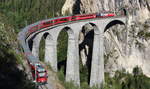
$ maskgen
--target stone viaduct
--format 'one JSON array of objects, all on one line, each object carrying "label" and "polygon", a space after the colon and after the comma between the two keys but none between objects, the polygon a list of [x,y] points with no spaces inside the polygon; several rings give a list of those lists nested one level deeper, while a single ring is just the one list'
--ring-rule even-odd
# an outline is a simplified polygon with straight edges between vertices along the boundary
[{"label": "stone viaduct", "polygon": [[[38,59],[39,59],[39,48],[40,42],[42,37],[46,34],[45,45],[45,62],[51,63],[50,64],[53,70],[57,72],[57,39],[61,31],[64,30],[68,33],[68,44],[67,59],[66,76],[65,78],[67,82],[73,81],[73,83],[79,86],[80,86],[80,82],[79,63],[79,34],[81,31],[84,25],[89,24],[93,27],[94,31],[93,51],[92,56],[91,70],[90,79],[90,86],[96,86],[101,87],[101,86],[104,82],[104,51],[103,47],[104,45],[103,40],[104,32],[110,27],[116,24],[120,24],[125,25],[126,23],[126,18],[125,16],[121,17],[118,16],[114,17],[104,18],[92,19],[84,20],[67,23],[57,25],[52,27],[48,27],[41,30],[33,33],[27,37],[24,38],[26,46],[25,48],[32,52],[33,56]],[[32,46],[32,50],[28,49]],[[30,44],[30,41],[32,41],[32,44]],[[23,33],[24,32],[20,33],[23,34]]]}]

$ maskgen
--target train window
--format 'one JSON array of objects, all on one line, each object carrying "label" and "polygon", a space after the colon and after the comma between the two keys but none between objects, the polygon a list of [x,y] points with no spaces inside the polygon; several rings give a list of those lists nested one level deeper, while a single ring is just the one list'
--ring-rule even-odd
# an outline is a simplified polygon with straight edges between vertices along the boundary
[{"label": "train window", "polygon": [[33,69],[32,68],[32,73],[35,74],[35,70]]},{"label": "train window", "polygon": [[101,16],[101,13],[97,13],[99,14],[96,14],[96,16]]},{"label": "train window", "polygon": [[93,15],[81,15],[83,16],[79,16],[82,17],[88,17]]},{"label": "train window", "polygon": [[45,72],[41,73],[39,73],[39,77],[44,77],[45,76]]},{"label": "train window", "polygon": [[55,23],[59,21],[60,20],[55,19],[57,20],[54,20]]},{"label": "train window", "polygon": [[53,23],[53,21],[48,21],[43,23],[44,25],[48,25]]},{"label": "train window", "polygon": [[74,16],[73,15],[72,20],[75,20],[77,18]]},{"label": "train window", "polygon": [[68,21],[68,19],[67,18],[63,18],[58,21]]},{"label": "train window", "polygon": [[82,16],[78,16],[81,17],[86,17],[86,15],[80,15]]}]

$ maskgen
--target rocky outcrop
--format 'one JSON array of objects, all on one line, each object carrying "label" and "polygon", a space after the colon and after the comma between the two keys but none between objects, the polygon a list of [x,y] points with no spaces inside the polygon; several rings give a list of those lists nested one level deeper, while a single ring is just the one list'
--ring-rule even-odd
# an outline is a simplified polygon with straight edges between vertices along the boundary
[{"label": "rocky outcrop", "polygon": [[150,67],[147,65],[150,65],[150,54],[149,56],[150,50],[150,22],[149,22],[150,20],[145,21],[145,23],[134,23],[127,29],[125,29],[125,27],[120,25],[114,26],[106,31],[104,35],[105,35],[105,45],[104,43],[105,49],[105,70],[106,72],[110,72],[113,77],[114,71],[119,70],[120,70],[124,69],[130,73],[132,73],[134,67],[138,66],[142,68],[144,74],[150,77]]},{"label": "rocky outcrop", "polygon": [[150,8],[150,1],[148,0],[66,0],[66,1],[62,9],[62,13],[63,15],[68,14],[77,14],[92,13],[108,11],[117,12],[123,9],[124,7],[130,15],[134,15],[134,17],[137,17],[133,19],[138,19],[138,21],[140,17],[140,20],[144,22],[148,17],[149,19],[150,13],[149,14]]}]

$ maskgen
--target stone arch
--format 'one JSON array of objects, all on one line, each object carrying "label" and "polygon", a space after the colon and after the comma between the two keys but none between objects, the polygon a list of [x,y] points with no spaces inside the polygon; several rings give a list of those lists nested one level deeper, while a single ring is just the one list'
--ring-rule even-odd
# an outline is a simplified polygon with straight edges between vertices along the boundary
[{"label": "stone arch", "polygon": [[29,47],[30,51],[32,51],[34,46],[34,40],[35,40],[37,35],[34,35],[34,36],[30,38],[27,42],[27,44]]},{"label": "stone arch", "polygon": [[[109,55],[106,53],[111,53],[110,50],[111,52],[113,47],[114,48],[113,44],[118,47],[119,47],[121,46],[118,46],[118,38],[116,43],[116,39],[114,36],[116,36],[116,33],[112,31],[120,30],[121,32],[122,29],[116,29],[116,27],[112,27],[116,25],[118,28],[118,24],[120,26],[126,26],[124,25],[126,24],[124,19],[119,19],[121,20],[117,19],[115,19],[110,21],[109,20],[108,25],[107,23],[104,27],[104,34],[106,34],[108,35],[105,35],[103,41],[104,39],[105,46],[104,44],[104,48],[105,52],[104,50],[105,53],[104,54],[106,59],[104,60],[109,59]],[[126,32],[126,30],[124,30],[124,27],[123,28],[123,31]],[[123,50],[121,50],[118,48],[120,52],[121,51]],[[121,37],[124,37],[122,34]],[[125,48],[127,47],[123,47],[121,48]],[[114,50],[113,53],[115,53]],[[124,34],[127,35],[126,33]],[[116,49],[115,51],[117,52]],[[107,38],[108,36],[108,40]],[[114,40],[115,42],[113,42]],[[111,56],[110,58],[112,58]],[[108,30],[108,33],[107,32]],[[106,62],[105,63],[106,65]]]},{"label": "stone arch", "polygon": [[98,26],[98,23],[94,24],[95,23],[90,23],[94,28],[94,34],[93,49],[92,56],[91,67],[90,80],[89,85],[90,83],[90,87],[96,86],[101,87],[102,87],[102,86],[104,82],[104,65],[103,50],[103,28],[102,30],[103,26],[102,27]]},{"label": "stone arch", "polygon": [[123,11],[123,15],[127,16],[128,14],[127,10],[124,8],[121,10]]},{"label": "stone arch", "polygon": [[[56,66],[57,62],[57,61],[55,57],[55,50],[56,46],[55,48],[55,42],[53,37],[50,33],[46,31],[47,32],[42,32],[40,37],[39,35],[39,38],[37,42],[38,48],[37,48],[39,56],[40,54],[41,55],[40,51],[42,50],[43,53],[41,59],[45,62],[49,64],[50,64],[51,68],[55,71],[57,71],[57,64]],[[40,55],[39,57],[40,60]]]},{"label": "stone arch", "polygon": [[[28,40],[30,50],[31,50],[33,55],[38,59],[39,59],[39,45],[41,38],[42,34],[40,33],[38,34],[36,34]],[[31,42],[31,43],[30,44],[30,42]],[[30,48],[30,46],[31,46],[31,47]]]},{"label": "stone arch", "polygon": [[[110,35],[111,33],[111,36],[114,35],[118,36],[117,37],[117,39],[115,40],[118,41],[117,43],[116,41],[115,43],[116,46],[117,44],[119,41],[123,42],[124,44],[126,44],[127,40],[128,39],[124,40],[123,39],[127,37],[128,34],[126,33],[128,33],[125,25],[125,21],[124,23],[123,20],[114,20],[112,21],[111,21],[106,25],[104,30],[104,34],[108,34],[106,32],[107,30]],[[108,52],[109,49],[107,49],[111,47],[107,47],[107,45],[105,45],[104,49],[105,47],[105,55],[107,51]],[[125,53],[126,54],[126,50],[123,50],[119,48],[119,49],[118,53],[120,50],[121,53]],[[108,40],[109,39],[105,39],[108,37],[104,37],[104,41],[107,42],[108,45]],[[121,33],[120,32],[125,34],[121,34],[121,37],[120,35],[119,33]],[[121,48],[126,48],[126,45],[124,45],[125,46]],[[119,26],[119,30],[117,32],[116,28],[117,30]],[[124,54],[120,54],[123,56],[126,56]],[[110,37],[113,39],[114,39],[116,38]],[[120,37],[118,38],[119,35]],[[111,44],[112,46],[112,41]],[[110,29],[111,27],[111,31]],[[113,27],[114,26],[116,27]]]},{"label": "stone arch", "polygon": [[100,32],[97,25],[93,23],[88,23],[93,26],[94,30],[94,34],[100,34]]},{"label": "stone arch", "polygon": [[[57,62],[58,60],[57,65],[58,70],[64,71],[63,72],[65,76],[66,72],[66,65],[67,57],[67,53],[68,39],[69,35],[67,31],[67,29],[70,29],[67,27],[63,27],[65,28],[59,29],[60,31],[58,33],[57,42],[57,46],[56,44],[57,48]],[[63,51],[63,55],[59,55],[62,54]]]},{"label": "stone arch", "polygon": [[112,21],[111,21],[105,26],[104,31],[104,32],[108,31],[106,30],[113,26],[117,24],[124,25],[126,24],[122,21],[120,20],[114,20]]},{"label": "stone arch", "polygon": [[33,45],[33,39],[29,39],[31,40],[28,40],[28,45],[30,50],[32,51]]},{"label": "stone arch", "polygon": [[67,52],[67,56],[66,60],[67,58],[66,65],[66,71],[65,78],[66,82],[71,82],[71,81],[76,85],[81,85],[79,83],[80,79],[79,81],[79,74],[78,76],[79,72],[78,67],[79,66],[78,63],[78,54],[77,49],[78,51],[78,47],[77,43],[78,45],[77,38],[75,35],[74,29],[73,31],[74,27],[73,29],[69,27],[67,26],[62,29],[60,29],[59,35],[60,33],[63,29],[66,33],[67,31],[68,37],[68,41]]},{"label": "stone arch", "polygon": [[[39,54],[39,56],[40,54],[39,59],[45,62],[49,62],[50,59],[48,59],[50,54],[48,54],[49,50],[51,50],[50,47],[52,44],[52,40],[53,40],[51,35],[47,32],[46,32],[42,34],[39,44],[39,52],[40,50]],[[43,53],[40,53],[41,52]]]},{"label": "stone arch", "polygon": [[[59,70],[60,69],[62,68],[60,67],[64,67],[64,75],[66,75],[67,65],[67,61],[70,60],[70,55],[69,50],[71,50],[70,44],[71,45],[73,45],[72,42],[73,39],[74,41],[75,37],[73,30],[69,27],[67,26],[61,29],[60,30],[58,34],[57,41],[58,45],[57,43],[57,47],[60,45],[64,45],[64,46],[63,50],[66,51],[62,54],[65,54],[61,57],[65,57],[64,58],[60,60],[59,56],[59,52],[57,50],[58,65],[57,65]],[[62,35],[64,35],[65,38],[59,37]],[[62,44],[62,39],[66,41],[63,42],[66,42]],[[56,49],[59,50],[61,49]],[[60,39],[60,43],[59,41]]]},{"label": "stone arch", "polygon": [[62,28],[66,31],[67,31],[70,41],[72,39],[75,39],[75,36],[73,31],[70,27],[66,26],[68,27]]},{"label": "stone arch", "polygon": [[[80,75],[81,81],[82,83],[83,81],[89,83],[90,83],[90,79],[91,73],[92,61],[94,57],[95,59],[95,54],[93,58],[93,55],[94,54],[93,51],[94,49],[93,48],[98,46],[99,43],[93,41],[95,40],[99,42],[99,34],[100,36],[99,32],[100,33],[97,26],[93,23],[88,23],[84,25],[83,26],[79,34],[79,53],[83,66],[80,65],[80,69],[84,70],[84,74],[86,71],[87,73],[86,72],[87,78],[86,76],[87,80],[85,81],[83,80],[86,80],[81,78],[83,74],[82,70],[81,72],[80,70],[81,77]],[[84,69],[85,68],[87,69]]]}]

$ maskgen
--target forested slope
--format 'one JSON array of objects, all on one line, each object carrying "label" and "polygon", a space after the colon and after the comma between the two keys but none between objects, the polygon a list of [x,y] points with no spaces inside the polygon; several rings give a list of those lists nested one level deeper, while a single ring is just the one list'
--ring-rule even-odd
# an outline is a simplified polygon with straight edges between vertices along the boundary
[{"label": "forested slope", "polygon": [[27,75],[25,72],[25,68],[23,64],[25,60],[24,59],[22,54],[21,53],[22,51],[20,45],[18,44],[17,37],[18,32],[27,25],[31,24],[37,21],[48,18],[55,17],[60,15],[60,9],[62,5],[59,4],[63,4],[64,0],[20,0],[0,0],[0,81],[0,89],[34,89],[36,88],[34,84],[33,84],[31,80],[28,80]]},{"label": "forested slope", "polygon": [[8,24],[8,22],[5,16],[1,14],[0,15],[0,89],[34,89],[36,88],[34,84],[29,80],[28,80],[26,76],[27,76],[24,71],[23,64],[22,66],[23,59],[22,61],[23,57],[20,52],[19,54],[19,49],[17,41],[17,34],[16,34],[14,29],[12,25]]},{"label": "forested slope", "polygon": [[8,18],[10,23],[11,22],[15,27],[16,28],[22,28],[26,25],[28,25],[37,21],[44,19],[53,17],[60,16],[62,5],[63,5],[65,0],[0,0],[0,12],[5,14]]}]

